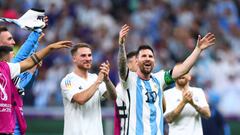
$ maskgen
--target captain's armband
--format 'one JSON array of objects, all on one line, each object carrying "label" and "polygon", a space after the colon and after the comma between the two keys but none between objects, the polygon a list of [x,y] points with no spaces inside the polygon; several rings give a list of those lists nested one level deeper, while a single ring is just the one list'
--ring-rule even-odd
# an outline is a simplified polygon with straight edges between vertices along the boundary
[{"label": "captain's armband", "polygon": [[172,70],[163,70],[165,71],[164,74],[164,80],[167,86],[168,85],[173,84],[175,82],[173,78],[172,77],[172,71],[174,70],[170,69]]}]

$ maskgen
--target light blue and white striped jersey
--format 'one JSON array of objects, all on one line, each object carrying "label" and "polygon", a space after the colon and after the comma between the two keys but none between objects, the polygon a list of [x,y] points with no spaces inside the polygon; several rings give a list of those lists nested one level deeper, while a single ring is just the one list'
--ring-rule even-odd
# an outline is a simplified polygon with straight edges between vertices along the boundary
[{"label": "light blue and white striped jersey", "polygon": [[163,87],[173,81],[170,74],[170,71],[165,71],[161,70],[159,72],[152,74],[150,80],[144,80],[140,79],[136,73],[129,71],[128,75],[125,81],[122,80],[121,82],[123,89],[118,91],[118,97],[125,103],[127,111],[127,118],[126,123],[124,127],[124,131],[121,131],[121,135],[163,135],[163,123],[164,121],[162,105]]}]

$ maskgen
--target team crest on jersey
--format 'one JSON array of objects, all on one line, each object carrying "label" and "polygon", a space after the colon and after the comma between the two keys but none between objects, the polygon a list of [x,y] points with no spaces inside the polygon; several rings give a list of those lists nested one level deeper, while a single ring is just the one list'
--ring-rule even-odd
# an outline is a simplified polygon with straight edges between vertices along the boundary
[{"label": "team crest on jersey", "polygon": [[144,94],[148,97],[147,98],[146,102],[151,103],[155,103],[157,97],[157,93],[154,91],[149,91]]},{"label": "team crest on jersey", "polygon": [[65,81],[65,83],[66,89],[71,90],[72,88],[72,84],[70,80],[69,79]]}]

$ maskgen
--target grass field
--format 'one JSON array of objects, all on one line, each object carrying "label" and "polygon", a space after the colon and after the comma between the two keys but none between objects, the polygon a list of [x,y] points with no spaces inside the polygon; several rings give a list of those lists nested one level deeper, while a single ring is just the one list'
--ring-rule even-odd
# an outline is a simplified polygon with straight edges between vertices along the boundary
[{"label": "grass field", "polygon": [[[27,135],[62,135],[63,131],[63,120],[54,120],[50,118],[28,118],[27,121],[28,124]],[[231,135],[240,135],[240,122],[238,121],[231,121],[229,122],[231,129]]]}]

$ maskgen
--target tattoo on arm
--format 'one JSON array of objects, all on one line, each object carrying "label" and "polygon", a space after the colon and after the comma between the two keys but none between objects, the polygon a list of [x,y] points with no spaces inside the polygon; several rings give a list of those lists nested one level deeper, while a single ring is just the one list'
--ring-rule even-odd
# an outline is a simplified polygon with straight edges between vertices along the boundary
[{"label": "tattoo on arm", "polygon": [[168,113],[165,115],[166,120],[168,123],[172,123],[176,117],[176,113],[175,115],[174,111],[172,111]]},{"label": "tattoo on arm", "polygon": [[110,100],[115,100],[117,96],[116,92],[115,87],[111,81],[109,80],[105,82],[107,90],[105,94],[104,93],[104,97],[109,99]]},{"label": "tattoo on arm", "polygon": [[120,76],[122,80],[126,80],[125,79],[127,75],[127,63],[126,52],[124,44],[120,44],[119,47],[119,48],[118,63]]}]

